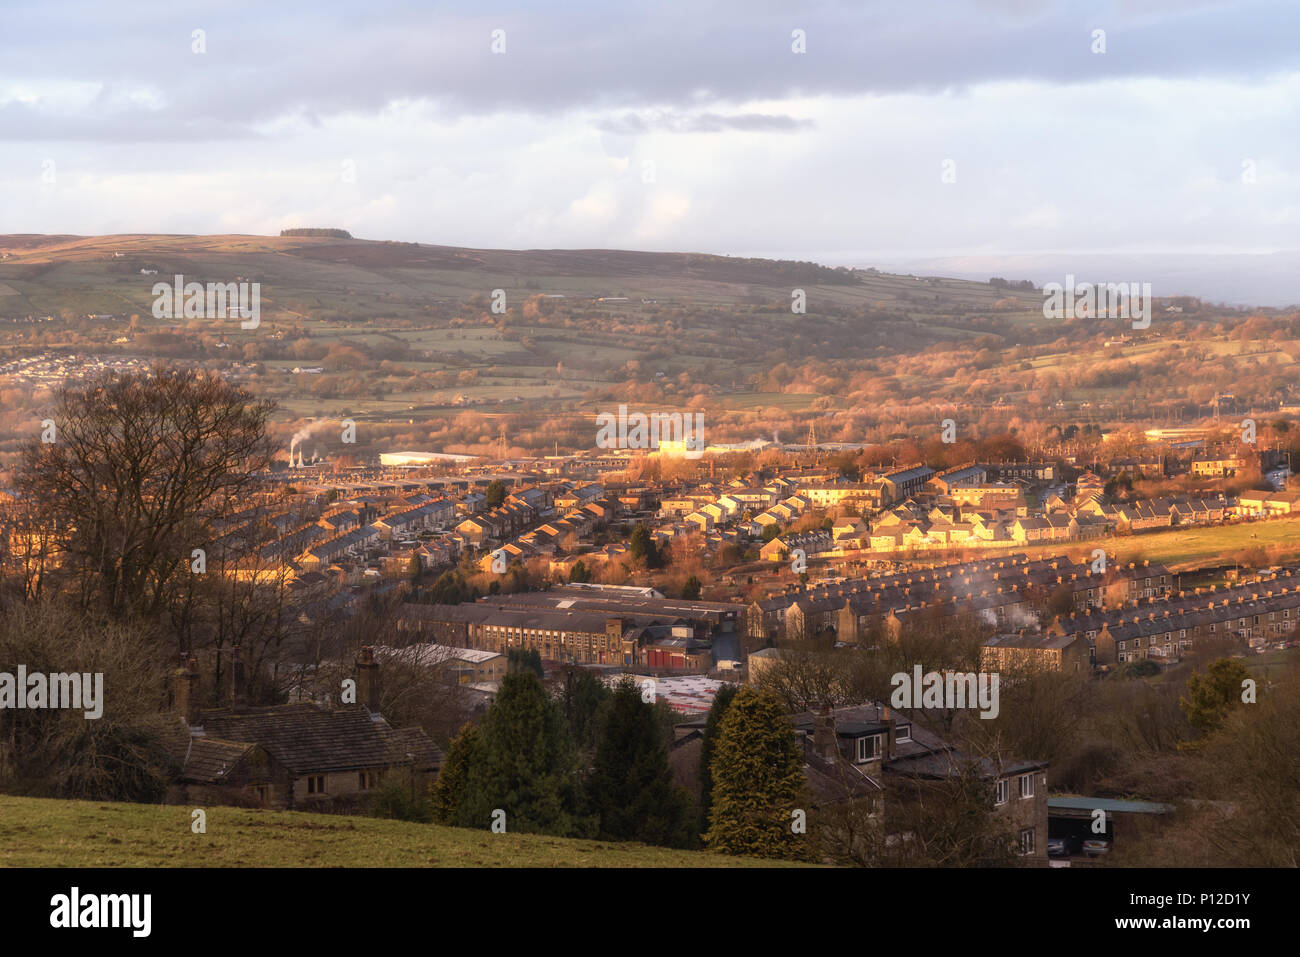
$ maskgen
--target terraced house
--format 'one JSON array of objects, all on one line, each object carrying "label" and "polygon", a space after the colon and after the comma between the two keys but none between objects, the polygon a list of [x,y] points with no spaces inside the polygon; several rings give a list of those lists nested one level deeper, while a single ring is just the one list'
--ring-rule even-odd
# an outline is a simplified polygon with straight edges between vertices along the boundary
[{"label": "terraced house", "polygon": [[1064,557],[1029,561],[1021,554],[1004,558],[967,562],[870,579],[852,579],[808,589],[794,589],[751,603],[746,612],[746,633],[752,644],[760,647],[773,640],[833,637],[842,642],[869,642],[898,633],[908,620],[921,620],[929,616],[976,615],[991,624],[1004,623],[1027,614],[1061,588],[1069,589],[1077,609],[1101,606],[1118,591],[1125,601],[1169,595],[1174,577],[1163,564],[1109,564],[1106,574],[1096,573],[1090,563],[1075,563]]},{"label": "terraced house", "polygon": [[1174,662],[1200,643],[1223,643],[1226,647],[1255,648],[1290,638],[1300,613],[1300,584],[1290,570],[1272,581],[1248,583],[1230,588],[1208,588],[1174,598],[1158,596],[1131,603],[1122,608],[1088,614],[1073,614],[1056,619],[1046,630],[1054,634],[1081,637],[1092,645],[1096,666],[1108,666],[1150,658]]}]

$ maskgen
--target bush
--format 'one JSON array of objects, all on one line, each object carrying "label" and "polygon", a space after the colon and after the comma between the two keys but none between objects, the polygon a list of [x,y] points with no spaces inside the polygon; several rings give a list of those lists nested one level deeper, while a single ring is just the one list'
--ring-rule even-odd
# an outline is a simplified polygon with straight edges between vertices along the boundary
[{"label": "bush", "polygon": [[1113,673],[1113,677],[1120,679],[1146,678],[1159,674],[1161,670],[1159,664],[1149,658],[1126,663],[1118,667]]},{"label": "bush", "polygon": [[423,823],[431,823],[433,819],[432,803],[427,794],[414,793],[409,777],[403,774],[391,773],[384,777],[370,799],[369,814],[373,817]]}]

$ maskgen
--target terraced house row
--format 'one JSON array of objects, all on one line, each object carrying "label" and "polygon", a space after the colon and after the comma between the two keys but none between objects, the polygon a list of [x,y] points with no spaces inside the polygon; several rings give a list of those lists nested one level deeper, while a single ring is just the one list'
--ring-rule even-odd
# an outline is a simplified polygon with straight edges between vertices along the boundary
[{"label": "terraced house row", "polygon": [[1128,607],[1093,614],[1065,616],[1054,621],[1047,630],[1063,636],[1082,636],[1090,645],[1095,666],[1108,666],[1146,659],[1175,662],[1201,642],[1227,642],[1245,648],[1259,648],[1290,637],[1300,616],[1300,576],[1289,570],[1273,580],[1223,588],[1202,589],[1174,598],[1145,600]]},{"label": "terraced house row", "polygon": [[1175,585],[1173,573],[1159,563],[1121,565],[1110,561],[1104,574],[1096,571],[1090,563],[1076,563],[1065,557],[1031,560],[1022,555],[955,564],[870,579],[858,579],[807,589],[794,589],[749,604],[745,624],[747,647],[760,647],[775,639],[802,640],[822,637],[850,643],[869,642],[880,636],[896,636],[909,617],[973,614],[992,624],[1002,625],[1027,618],[1059,590],[1068,591],[1072,605],[1081,610],[1168,595]]}]

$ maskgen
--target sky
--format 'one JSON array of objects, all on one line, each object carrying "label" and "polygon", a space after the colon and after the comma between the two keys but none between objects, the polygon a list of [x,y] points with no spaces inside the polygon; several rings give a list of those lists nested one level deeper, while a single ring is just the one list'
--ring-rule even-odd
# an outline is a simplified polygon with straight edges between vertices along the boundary
[{"label": "sky", "polygon": [[358,237],[497,248],[622,248],[758,255],[980,275],[993,268],[1045,282],[1084,257],[1111,279],[1178,278],[1185,292],[1281,303],[1300,300],[1300,3],[1295,0],[1004,0],[587,2],[201,2],[0,0],[0,233],[273,233],[290,226],[340,226]]}]

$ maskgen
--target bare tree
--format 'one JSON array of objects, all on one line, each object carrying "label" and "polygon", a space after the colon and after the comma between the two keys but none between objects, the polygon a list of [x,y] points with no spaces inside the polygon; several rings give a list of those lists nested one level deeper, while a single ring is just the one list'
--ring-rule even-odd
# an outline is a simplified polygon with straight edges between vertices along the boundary
[{"label": "bare tree", "polygon": [[24,449],[17,485],[36,525],[56,531],[61,562],[84,606],[117,617],[130,613],[156,614],[166,606],[192,559],[194,549],[205,549],[215,540],[215,518],[239,511],[257,480],[252,473],[267,468],[272,454],[265,427],[273,407],[213,375],[161,366],[143,374],[107,372],[80,385],[65,385],[56,396],[53,442],[34,440]]}]

